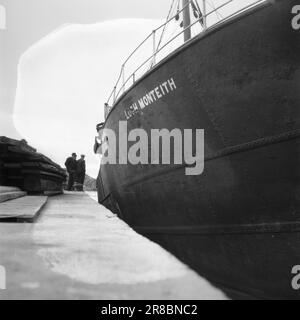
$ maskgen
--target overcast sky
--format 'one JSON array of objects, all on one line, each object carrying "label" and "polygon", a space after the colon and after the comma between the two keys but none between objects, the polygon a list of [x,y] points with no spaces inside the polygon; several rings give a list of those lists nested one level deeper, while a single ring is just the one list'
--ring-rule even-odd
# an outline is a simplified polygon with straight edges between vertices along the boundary
[{"label": "overcast sky", "polygon": [[[0,30],[0,134],[15,138],[24,138],[32,145],[62,165],[66,157],[74,151],[79,154],[83,153],[87,155],[88,171],[92,176],[96,176],[99,166],[98,160],[92,152],[92,148],[95,131],[95,124],[103,119],[103,105],[112,88],[122,62],[127,56],[146,35],[166,18],[172,0],[1,0],[0,4],[6,8],[6,30]],[[251,0],[241,0],[235,2],[243,6]],[[225,0],[215,0],[215,6]]]},{"label": "overcast sky", "polygon": [[[80,23],[84,24],[95,23],[112,19],[127,18],[161,19],[165,16],[169,6],[170,0],[98,0],[0,0],[0,4],[6,8],[7,20],[7,31],[0,31],[0,104],[2,115],[0,122],[2,132],[6,126],[8,130],[9,126],[3,121],[5,112],[6,116],[11,113],[14,103],[16,84],[17,68],[17,64],[20,57],[28,48],[40,39],[59,27],[66,23]],[[15,134],[14,132],[6,132],[8,133]]]},{"label": "overcast sky", "polygon": [[[126,48],[133,47],[137,42],[133,41],[135,37],[133,30],[130,26],[133,19],[149,19],[150,21],[138,20],[137,36],[146,35],[152,27],[153,20],[165,18],[170,4],[170,0],[63,0],[0,0],[0,4],[6,8],[7,23],[6,30],[0,30],[0,135],[5,135],[17,138],[23,137],[40,150],[53,157],[59,162],[72,151],[66,144],[61,145],[57,144],[64,139],[53,132],[52,140],[56,142],[56,152],[44,144],[52,143],[40,132],[41,137],[37,138],[40,122],[45,120],[45,117],[37,118],[38,112],[33,112],[36,105],[28,109],[26,103],[40,102],[40,110],[45,110],[44,115],[49,110],[51,101],[55,103],[52,114],[61,105],[61,116],[69,113],[68,106],[65,111],[62,105],[67,98],[71,104],[73,98],[64,96],[62,101],[58,101],[61,95],[54,96],[57,91],[68,93],[71,85],[75,91],[84,83],[84,88],[95,88],[98,84],[94,83],[96,70],[101,71],[101,64],[108,64],[100,54],[106,43],[101,37],[112,38],[117,42],[127,38],[123,48],[118,47],[118,52],[127,54]],[[61,77],[65,80],[65,88],[52,87],[38,94],[41,88],[28,82],[27,86],[22,83],[27,99],[24,103],[24,109],[20,104],[16,107],[22,114],[16,116],[18,133],[14,128],[12,118],[14,108],[17,82],[17,67],[22,54],[29,50],[37,59],[31,70],[24,72],[24,76],[38,82],[37,78],[46,71],[43,67],[43,61],[47,63],[53,59],[53,65],[52,75],[58,78],[49,80],[54,82]],[[84,102],[81,97],[80,103],[84,105],[86,112],[93,96],[98,98],[98,110],[92,110],[81,114],[82,128],[78,128],[78,123],[75,124],[79,130],[86,131],[87,124],[83,122],[89,115],[93,118],[87,125],[94,125],[90,133],[94,134],[94,126],[99,120],[104,101],[99,93],[88,90],[92,97],[88,96]],[[57,39],[45,37],[65,24],[95,24],[99,25],[88,28],[76,26],[77,36],[71,29],[63,30],[61,34],[57,33]],[[58,113],[54,115],[64,122],[64,132],[71,132],[74,128],[73,118],[62,120]],[[86,59],[87,69],[93,71],[93,75],[87,77],[84,66],[83,56],[89,49],[95,49],[96,42],[96,52],[89,51],[89,55]],[[65,69],[60,65],[59,59],[65,60],[61,53],[73,58]],[[105,25],[101,27],[101,22],[109,21],[114,20],[112,25],[113,33],[109,36],[109,31]],[[105,77],[112,81],[116,76],[115,71],[113,75],[101,73],[96,78],[101,80]],[[26,125],[20,123],[22,115],[29,111],[34,113],[28,115]],[[63,45],[59,40],[68,38],[67,32],[70,32],[69,48]],[[73,83],[69,83],[68,79],[69,67],[72,67],[72,73]],[[76,132],[72,132],[74,140],[85,139]],[[31,58],[24,59],[23,67],[32,62]],[[91,148],[93,137],[90,141],[85,141],[87,148]],[[36,90],[34,97],[30,97],[28,91]],[[117,21],[124,18],[129,19],[125,24]],[[78,143],[78,153],[85,153]],[[132,34],[123,34],[127,27]],[[61,74],[57,74],[56,66],[61,68]],[[52,131],[60,130],[58,122],[56,130],[52,125]],[[34,50],[35,44],[43,39],[40,44],[36,46],[37,51]],[[78,114],[77,104],[74,104],[75,113]],[[78,54],[79,62],[76,67],[76,54]],[[121,62],[117,53],[116,64]],[[85,53],[80,51],[86,44]],[[95,168],[89,171],[95,175]],[[47,78],[42,84],[47,85]],[[101,91],[101,81],[98,85]],[[50,90],[55,90],[52,96]],[[87,34],[91,30],[91,37]],[[82,36],[86,39],[83,43]],[[53,50],[48,52],[47,48]],[[72,48],[78,50],[73,52]],[[54,48],[57,42],[58,47]],[[112,87],[112,82],[108,86]]]}]

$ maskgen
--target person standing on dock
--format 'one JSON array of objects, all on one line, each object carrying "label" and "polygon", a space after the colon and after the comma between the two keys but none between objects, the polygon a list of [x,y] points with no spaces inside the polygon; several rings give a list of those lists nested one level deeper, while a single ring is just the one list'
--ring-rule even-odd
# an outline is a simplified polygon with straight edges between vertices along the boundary
[{"label": "person standing on dock", "polygon": [[67,190],[68,191],[72,191],[73,189],[73,185],[74,185],[77,168],[77,160],[76,162],[77,157],[76,153],[73,153],[72,156],[67,159],[65,163],[66,168],[69,175]]},{"label": "person standing on dock", "polygon": [[76,181],[80,186],[80,190],[78,191],[83,191],[83,187],[85,179],[86,171],[85,155],[81,155],[81,157],[77,162],[76,177]]}]

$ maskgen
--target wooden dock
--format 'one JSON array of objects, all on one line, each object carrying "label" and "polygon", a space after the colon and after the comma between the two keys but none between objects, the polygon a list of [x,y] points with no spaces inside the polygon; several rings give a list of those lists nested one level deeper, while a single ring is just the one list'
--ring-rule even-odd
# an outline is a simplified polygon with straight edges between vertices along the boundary
[{"label": "wooden dock", "polygon": [[[32,200],[31,205],[37,209],[41,204],[43,209],[39,211],[39,218],[33,223],[18,223],[14,221],[10,223],[0,223],[0,265],[6,269],[7,279],[6,290],[0,290],[0,299],[133,299],[226,299],[223,293],[213,287],[207,282],[159,246],[134,232],[131,228],[109,211],[93,200],[85,193],[68,193],[63,195],[46,198],[48,202],[43,204],[42,198],[32,198],[24,197],[16,200],[0,204],[0,212],[5,213],[4,206],[13,210],[12,204],[20,204],[24,201]],[[15,206],[16,212],[22,211],[19,206]],[[24,205],[23,213],[27,210]]]},{"label": "wooden dock", "polygon": [[23,222],[32,223],[36,221],[44,206],[46,205],[48,198],[47,196],[23,196],[13,200],[0,203],[0,222],[4,223],[5,222]]}]

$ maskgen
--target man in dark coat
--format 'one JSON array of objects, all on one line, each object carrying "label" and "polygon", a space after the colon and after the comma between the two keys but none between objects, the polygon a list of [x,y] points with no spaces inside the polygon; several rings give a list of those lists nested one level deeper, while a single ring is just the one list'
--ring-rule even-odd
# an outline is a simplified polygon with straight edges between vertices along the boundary
[{"label": "man in dark coat", "polygon": [[73,153],[72,156],[67,159],[65,163],[66,168],[69,175],[67,190],[70,191],[74,190],[73,189],[74,181],[75,181],[75,177],[77,169],[77,163],[76,159],[77,157],[76,153]]},{"label": "man in dark coat", "polygon": [[76,182],[83,186],[84,184],[86,172],[86,168],[85,157],[84,155],[81,155],[81,157],[77,162],[76,178]]}]

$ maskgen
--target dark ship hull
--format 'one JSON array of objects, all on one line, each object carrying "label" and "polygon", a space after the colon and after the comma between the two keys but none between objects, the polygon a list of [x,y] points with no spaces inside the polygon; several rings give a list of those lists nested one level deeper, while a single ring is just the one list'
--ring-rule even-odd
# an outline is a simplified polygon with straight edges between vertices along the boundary
[{"label": "dark ship hull", "polygon": [[[189,42],[159,64],[141,79],[118,100],[106,121],[105,127],[118,131],[118,123],[128,118],[128,129],[143,128],[149,133],[151,129],[205,129],[205,170],[201,176],[185,176],[185,166],[140,165],[102,165],[98,180],[99,201],[117,214],[137,231],[160,244],[209,280],[225,290],[233,297],[276,298],[300,298],[300,292],[292,288],[292,267],[300,264],[300,224],[298,188],[299,184],[299,165],[298,161],[299,139],[300,75],[300,33],[291,27],[291,10],[296,1],[268,2],[219,25]],[[144,109],[131,112],[127,108],[155,87],[171,78],[176,82],[176,89]]]}]

